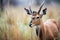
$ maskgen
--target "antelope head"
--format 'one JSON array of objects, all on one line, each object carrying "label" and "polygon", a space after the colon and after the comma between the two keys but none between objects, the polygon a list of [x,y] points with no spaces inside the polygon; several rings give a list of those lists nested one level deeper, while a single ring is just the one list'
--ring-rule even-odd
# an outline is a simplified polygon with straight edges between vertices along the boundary
[{"label": "antelope head", "polygon": [[[26,10],[27,14],[32,16],[32,18],[29,24],[30,27],[39,25],[40,24],[40,20],[42,17],[42,16],[46,14],[46,12],[47,8],[46,8],[42,10],[41,10],[44,4],[44,2],[40,7],[37,13],[37,11],[32,11],[30,7],[28,8],[30,9],[23,8]],[[41,12],[42,12],[42,13],[41,14]]]}]

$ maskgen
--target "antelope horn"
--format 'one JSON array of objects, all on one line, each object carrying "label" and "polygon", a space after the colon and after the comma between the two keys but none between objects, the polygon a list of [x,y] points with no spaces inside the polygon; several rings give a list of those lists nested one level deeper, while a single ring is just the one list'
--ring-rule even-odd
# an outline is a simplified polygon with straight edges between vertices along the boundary
[{"label": "antelope horn", "polygon": [[32,13],[31,7],[29,7],[30,13]]},{"label": "antelope horn", "polygon": [[44,4],[45,0],[44,0],[40,7],[38,11],[39,14]]}]

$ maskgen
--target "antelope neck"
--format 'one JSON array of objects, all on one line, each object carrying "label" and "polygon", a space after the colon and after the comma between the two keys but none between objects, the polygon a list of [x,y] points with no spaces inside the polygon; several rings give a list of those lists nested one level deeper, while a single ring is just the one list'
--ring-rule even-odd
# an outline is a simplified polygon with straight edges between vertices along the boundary
[{"label": "antelope neck", "polygon": [[40,20],[39,23],[40,21],[39,25],[41,28],[45,25],[43,25],[43,20],[41,18]]}]

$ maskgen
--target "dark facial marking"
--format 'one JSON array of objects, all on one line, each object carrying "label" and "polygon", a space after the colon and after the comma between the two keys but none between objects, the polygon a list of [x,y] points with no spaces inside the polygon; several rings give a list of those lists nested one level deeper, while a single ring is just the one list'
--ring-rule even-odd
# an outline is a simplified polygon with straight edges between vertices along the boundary
[{"label": "dark facial marking", "polygon": [[32,21],[31,19],[29,26],[32,27]]},{"label": "dark facial marking", "polygon": [[36,16],[37,14],[37,12],[35,11],[33,11],[33,16]]},{"label": "dark facial marking", "polygon": [[35,18],[32,18],[33,21]]},{"label": "dark facial marking", "polygon": [[32,24],[29,24],[30,27],[32,27]]},{"label": "dark facial marking", "polygon": [[37,19],[41,18],[39,17],[35,18]]}]

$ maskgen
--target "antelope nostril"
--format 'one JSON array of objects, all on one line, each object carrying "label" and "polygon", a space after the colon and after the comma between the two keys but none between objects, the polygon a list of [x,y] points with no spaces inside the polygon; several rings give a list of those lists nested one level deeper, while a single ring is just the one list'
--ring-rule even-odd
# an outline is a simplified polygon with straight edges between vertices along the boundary
[{"label": "antelope nostril", "polygon": [[32,27],[32,24],[29,24],[30,27]]}]

